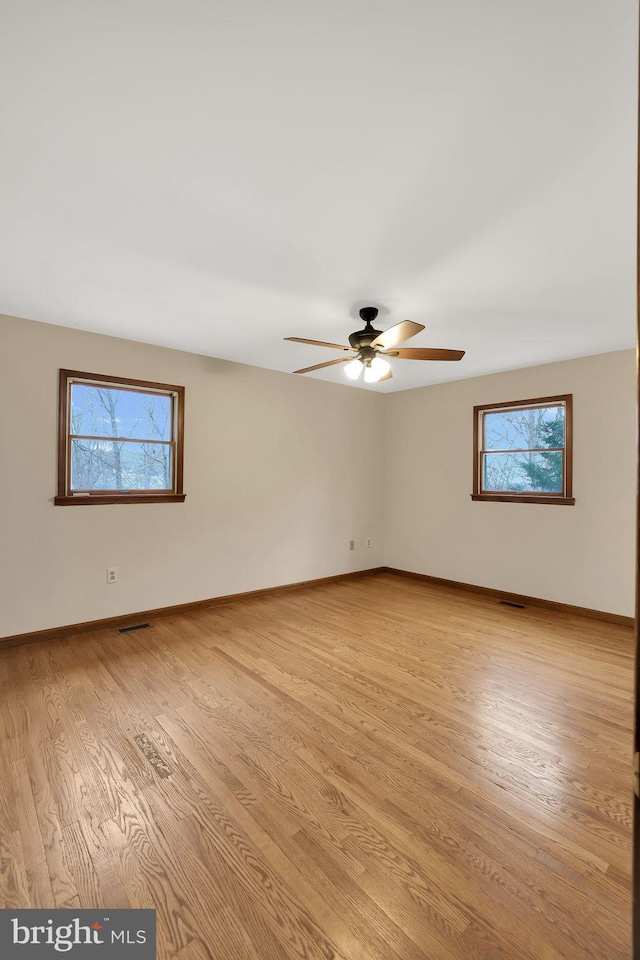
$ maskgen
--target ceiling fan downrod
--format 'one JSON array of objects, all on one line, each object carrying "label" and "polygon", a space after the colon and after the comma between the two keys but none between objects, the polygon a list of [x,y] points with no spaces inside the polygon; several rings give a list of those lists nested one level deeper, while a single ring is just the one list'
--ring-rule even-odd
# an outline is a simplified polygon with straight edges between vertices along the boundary
[{"label": "ceiling fan downrod", "polygon": [[372,326],[378,314],[378,308],[370,306],[368,307],[363,307],[358,311],[361,318],[365,323],[365,329],[356,331],[349,335],[349,344],[356,350],[371,346],[371,343],[382,333]]}]

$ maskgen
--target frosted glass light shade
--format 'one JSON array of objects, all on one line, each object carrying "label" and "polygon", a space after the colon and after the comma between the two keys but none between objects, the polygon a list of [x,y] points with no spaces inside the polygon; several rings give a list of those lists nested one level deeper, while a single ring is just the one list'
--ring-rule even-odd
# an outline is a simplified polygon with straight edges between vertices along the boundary
[{"label": "frosted glass light shade", "polygon": [[357,380],[361,374],[364,366],[359,358],[357,358],[347,363],[344,369],[345,374],[351,379]]},{"label": "frosted glass light shade", "polygon": [[371,362],[370,366],[365,369],[364,378],[366,382],[378,382],[390,369],[390,364],[385,360],[379,357],[375,357]]}]

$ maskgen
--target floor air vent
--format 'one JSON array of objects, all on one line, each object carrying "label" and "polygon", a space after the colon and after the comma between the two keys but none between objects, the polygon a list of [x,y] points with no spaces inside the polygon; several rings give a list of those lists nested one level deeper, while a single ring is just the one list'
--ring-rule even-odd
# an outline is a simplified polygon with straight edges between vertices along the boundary
[{"label": "floor air vent", "polygon": [[521,609],[526,609],[526,605],[510,601],[504,600],[500,600],[498,604]]},{"label": "floor air vent", "polygon": [[143,629],[150,628],[152,624],[145,623],[125,627],[117,629],[117,632],[122,634]]}]

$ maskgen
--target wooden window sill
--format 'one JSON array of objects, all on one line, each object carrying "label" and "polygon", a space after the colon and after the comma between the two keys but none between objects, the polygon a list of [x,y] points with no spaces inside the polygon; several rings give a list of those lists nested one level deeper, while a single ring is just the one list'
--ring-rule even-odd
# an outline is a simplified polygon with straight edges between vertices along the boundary
[{"label": "wooden window sill", "polygon": [[125,494],[121,495],[101,495],[55,496],[54,505],[96,505],[134,503],[167,503],[184,502],[187,494],[163,494],[159,495],[151,494]]},{"label": "wooden window sill", "polygon": [[570,497],[535,495],[499,494],[471,494],[471,499],[477,501],[509,502],[520,503],[554,504],[565,505],[575,505],[575,497]]}]

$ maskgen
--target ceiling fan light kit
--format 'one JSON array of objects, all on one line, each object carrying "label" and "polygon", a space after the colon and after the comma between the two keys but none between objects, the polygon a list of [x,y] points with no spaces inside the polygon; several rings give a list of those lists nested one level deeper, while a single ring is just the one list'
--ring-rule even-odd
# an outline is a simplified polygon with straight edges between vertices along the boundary
[{"label": "ceiling fan light kit", "polygon": [[363,370],[364,366],[361,360],[357,357],[350,361],[344,369],[345,374],[351,379],[356,380],[359,378]]},{"label": "ceiling fan light kit", "polygon": [[408,320],[403,321],[384,331],[375,330],[373,325],[378,313],[377,307],[362,307],[358,313],[365,324],[365,328],[349,335],[349,347],[330,342],[294,337],[285,338],[285,340],[336,349],[346,352],[347,356],[321,363],[295,371],[295,373],[302,374],[346,362],[345,373],[351,380],[358,380],[364,368],[364,379],[368,384],[390,379],[393,375],[392,367],[384,357],[388,356],[400,359],[431,360],[460,360],[464,355],[464,351],[433,348],[408,348],[394,349],[397,345],[404,342],[423,330],[425,326]]},{"label": "ceiling fan light kit", "polygon": [[365,368],[364,378],[366,382],[377,382],[388,377],[391,372],[391,367],[389,363],[380,357],[374,357]]}]

